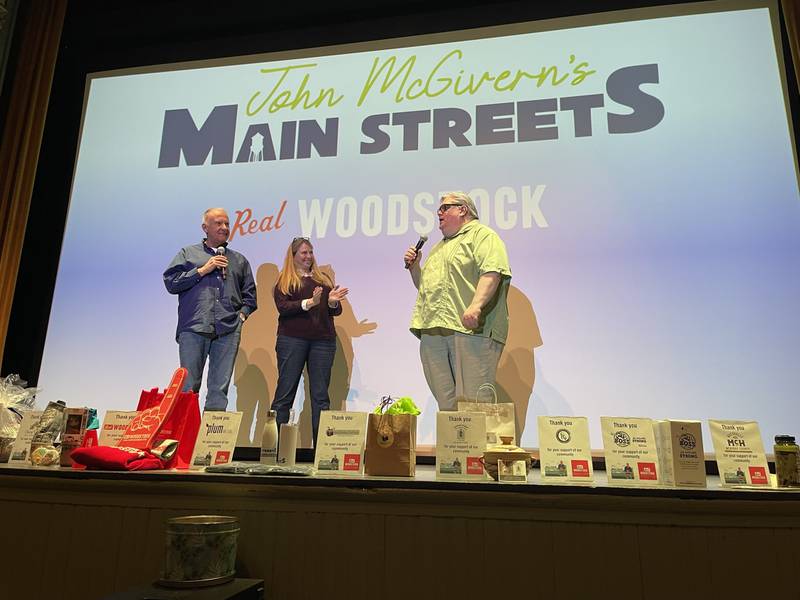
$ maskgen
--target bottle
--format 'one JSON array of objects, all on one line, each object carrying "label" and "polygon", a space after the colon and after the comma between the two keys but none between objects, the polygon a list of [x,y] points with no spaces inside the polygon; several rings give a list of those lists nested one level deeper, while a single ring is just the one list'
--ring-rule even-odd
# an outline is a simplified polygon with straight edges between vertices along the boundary
[{"label": "bottle", "polygon": [[285,466],[294,466],[296,458],[297,439],[298,427],[296,424],[285,423],[280,425],[280,430],[278,464]]},{"label": "bottle", "polygon": [[800,454],[800,447],[796,444],[794,436],[786,435],[776,435],[774,449],[777,483],[779,488],[800,487],[800,463],[797,458]]},{"label": "bottle", "polygon": [[276,410],[268,410],[267,419],[263,429],[260,457],[261,464],[277,464],[278,435],[278,431],[276,419]]},{"label": "bottle", "polygon": [[279,441],[279,446],[277,464],[285,466],[295,466],[298,427],[295,418],[295,412],[293,408],[290,412],[288,423],[280,424]]}]

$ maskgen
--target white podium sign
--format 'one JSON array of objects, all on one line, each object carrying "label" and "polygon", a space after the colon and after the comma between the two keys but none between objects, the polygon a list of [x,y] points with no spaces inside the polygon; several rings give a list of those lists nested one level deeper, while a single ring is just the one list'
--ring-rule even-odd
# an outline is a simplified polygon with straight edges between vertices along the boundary
[{"label": "white podium sign", "polygon": [[232,461],[236,441],[242,418],[243,412],[205,411],[203,415],[189,467],[192,470],[201,470],[208,466],[226,464]]},{"label": "white podium sign", "polygon": [[601,417],[601,425],[605,455],[606,471],[609,485],[631,486],[651,486],[660,485],[658,458],[652,419],[646,418],[616,417]]},{"label": "white podium sign", "polygon": [[442,411],[437,414],[436,455],[436,479],[449,480],[485,481],[488,476],[484,470],[482,459],[486,446],[486,415],[478,412],[454,412]]},{"label": "white podium sign", "polygon": [[34,429],[39,420],[43,411],[26,411],[23,415],[17,437],[13,444],[9,460],[9,464],[23,464],[30,465],[30,446],[34,433]]},{"label": "white podium sign", "polygon": [[127,429],[130,423],[137,415],[139,411],[107,411],[99,433],[98,445],[103,446],[111,446],[115,447]]},{"label": "white podium sign", "polygon": [[700,421],[668,420],[653,421],[656,438],[662,483],[666,485],[671,485],[683,487],[706,487],[705,459],[703,446],[701,425]]},{"label": "white podium sign", "polygon": [[723,486],[743,486],[770,487],[769,471],[758,423],[754,421],[716,420],[708,420],[711,433],[721,482]]},{"label": "white podium sign", "polygon": [[367,413],[339,411],[322,411],[316,446],[315,469],[321,474],[356,476],[363,474],[364,452],[367,417]]},{"label": "white podium sign", "polygon": [[593,483],[593,472],[588,423],[587,417],[562,417],[538,416],[538,426],[540,453],[541,479],[543,483]]}]

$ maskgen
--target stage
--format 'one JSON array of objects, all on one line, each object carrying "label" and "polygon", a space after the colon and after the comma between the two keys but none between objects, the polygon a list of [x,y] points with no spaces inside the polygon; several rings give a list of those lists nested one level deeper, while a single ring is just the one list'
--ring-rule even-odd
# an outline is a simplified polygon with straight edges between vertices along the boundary
[{"label": "stage", "polygon": [[420,466],[414,479],[364,477],[355,479],[267,477],[179,472],[127,473],[37,469],[4,466],[0,468],[0,495],[6,544],[0,579],[10,585],[6,598],[95,598],[157,580],[163,559],[165,521],[170,517],[193,514],[225,514],[241,519],[236,576],[265,579],[265,598],[479,598],[520,595],[529,598],[763,598],[773,595],[797,599],[796,573],[800,564],[800,492],[768,490],[722,489],[714,477],[706,490],[658,488],[608,488],[600,471],[596,487],[538,485],[538,470],[527,484],[435,482],[432,466]]}]

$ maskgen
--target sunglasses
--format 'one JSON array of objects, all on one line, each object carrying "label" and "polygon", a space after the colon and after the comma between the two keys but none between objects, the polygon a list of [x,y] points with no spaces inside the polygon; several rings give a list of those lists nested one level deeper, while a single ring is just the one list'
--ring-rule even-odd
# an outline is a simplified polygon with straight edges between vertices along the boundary
[{"label": "sunglasses", "polygon": [[461,204],[455,203],[443,203],[438,207],[437,212],[440,215],[445,213],[449,208],[454,207],[462,206]]},{"label": "sunglasses", "polygon": [[309,237],[300,236],[298,237],[293,238],[292,243],[293,244],[303,241],[307,242],[311,242]]}]

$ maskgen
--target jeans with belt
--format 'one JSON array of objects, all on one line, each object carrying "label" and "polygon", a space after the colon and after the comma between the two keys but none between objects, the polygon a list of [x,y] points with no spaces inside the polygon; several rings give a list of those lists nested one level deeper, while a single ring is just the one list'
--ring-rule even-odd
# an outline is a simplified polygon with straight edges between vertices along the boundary
[{"label": "jeans with belt", "polygon": [[300,378],[307,364],[307,369],[312,413],[313,442],[316,446],[321,411],[330,409],[330,401],[328,390],[336,348],[336,339],[310,340],[282,335],[278,335],[276,345],[278,369],[278,380],[271,408],[277,412],[276,420],[279,426],[288,422],[290,410],[294,402]]}]

